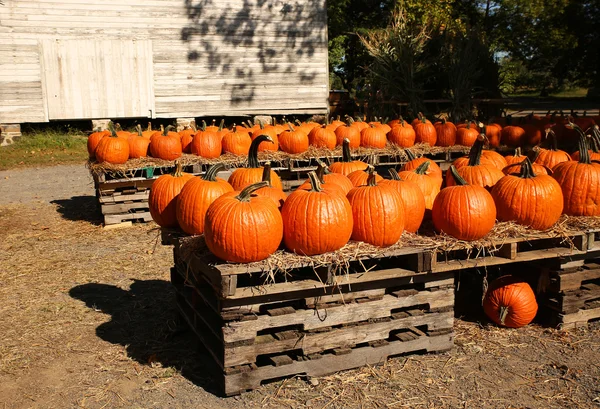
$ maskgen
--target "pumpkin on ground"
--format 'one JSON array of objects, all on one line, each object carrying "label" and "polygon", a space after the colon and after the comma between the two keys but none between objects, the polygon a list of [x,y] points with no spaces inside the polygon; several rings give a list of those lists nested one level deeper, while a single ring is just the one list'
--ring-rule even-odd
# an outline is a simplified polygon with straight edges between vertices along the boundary
[{"label": "pumpkin on ground", "polygon": [[90,159],[95,158],[95,151],[100,141],[104,137],[112,134],[108,131],[102,131],[101,128],[97,128],[97,130],[89,135],[87,142],[87,148]]},{"label": "pumpkin on ground", "polygon": [[156,179],[152,185],[149,196],[148,203],[151,215],[154,221],[161,227],[175,227],[178,225],[177,218],[177,202],[178,196],[185,184],[195,176],[181,172],[183,171],[180,163],[176,161],[176,167],[173,174],[162,175]]},{"label": "pumpkin on ground", "polygon": [[342,161],[332,163],[329,167],[329,170],[333,173],[338,173],[346,176],[355,171],[365,169],[367,165],[365,162],[358,160],[352,160],[350,149],[350,140],[346,138],[343,142],[342,153]]},{"label": "pumpkin on ground", "polygon": [[434,125],[437,134],[437,138],[436,142],[437,146],[447,147],[454,146],[457,140],[457,128],[452,122],[448,122],[445,117],[440,122],[436,122]]},{"label": "pumpkin on ground", "polygon": [[549,143],[549,149],[541,148],[538,156],[535,163],[545,166],[550,169],[554,169],[556,165],[562,162],[570,161],[572,159],[567,152],[558,149],[557,146],[556,136],[554,132],[549,127],[546,131],[546,138]]},{"label": "pumpkin on ground", "polygon": [[348,200],[344,195],[334,191],[325,191],[321,189],[320,183],[315,172],[310,172],[309,177],[311,184],[311,190],[297,190],[289,195],[281,211],[284,227],[284,243],[287,249],[298,254],[310,256],[321,254],[337,250],[346,245],[350,238],[353,230],[353,218],[352,209]]},{"label": "pumpkin on ground", "polygon": [[528,284],[512,276],[503,276],[493,281],[488,289],[484,299],[483,308],[486,315],[494,322],[498,325],[513,328],[519,328],[529,324],[535,318],[538,308],[534,292]]},{"label": "pumpkin on ground", "polygon": [[460,240],[471,241],[480,239],[489,233],[495,224],[496,216],[496,210],[493,198],[485,188],[477,185],[469,184],[459,174],[455,167],[451,166],[449,170],[456,185],[443,188],[435,199],[432,210],[432,220],[436,231],[445,233]]},{"label": "pumpkin on ground", "polygon": [[143,137],[141,125],[137,124],[137,135],[133,134],[129,137],[128,141],[129,145],[129,158],[132,159],[147,157],[150,141],[148,138]]},{"label": "pumpkin on ground", "polygon": [[415,169],[410,171],[404,170],[398,173],[399,177],[404,180],[412,181],[420,188],[424,196],[426,208],[430,210],[432,209],[435,198],[440,191],[441,185],[438,179],[427,174],[428,169],[432,161],[425,161]]},{"label": "pumpkin on ground", "polygon": [[474,143],[469,154],[469,161],[467,165],[459,168],[451,167],[446,173],[446,186],[453,186],[457,184],[453,174],[458,174],[465,180],[467,184],[480,186],[486,188],[491,188],[505,175],[502,171],[496,167],[488,164],[481,164],[482,153],[485,142],[485,137],[482,133]]},{"label": "pumpkin on ground", "polygon": [[390,132],[388,132],[387,137],[390,143],[397,145],[401,147],[411,147],[415,144],[416,136],[415,132],[412,126],[406,122],[402,119],[399,123],[393,126]]},{"label": "pumpkin on ground", "polygon": [[[228,180],[234,190],[239,191],[252,184],[262,181],[263,172],[263,168],[260,164],[258,158],[258,145],[272,140],[270,136],[264,135],[259,135],[252,141],[249,152],[247,167],[234,169]],[[281,181],[278,175],[271,169],[271,182],[273,186],[278,188],[283,189]]]},{"label": "pumpkin on ground", "polygon": [[204,176],[197,176],[188,181],[180,192],[177,202],[176,211],[176,218],[182,230],[188,234],[193,235],[199,235],[204,232],[206,212],[211,203],[224,194],[235,190],[223,179],[216,177],[217,173],[225,169],[225,167],[221,162],[212,166],[208,170]]},{"label": "pumpkin on ground", "polygon": [[559,219],[563,209],[563,196],[560,185],[549,175],[535,175],[528,157],[520,165],[521,172],[517,175],[511,174],[504,177],[497,182],[491,192],[496,205],[498,221],[514,221],[519,224],[538,230],[546,230],[553,226]]},{"label": "pumpkin on ground", "polygon": [[288,129],[280,133],[278,137],[279,139],[279,144],[282,151],[288,153],[293,154],[297,154],[302,153],[308,150],[309,146],[309,142],[308,135],[304,131],[299,128],[294,128],[291,123],[288,123]]},{"label": "pumpkin on ground", "polygon": [[387,184],[395,188],[398,192],[400,194],[405,212],[405,231],[415,233],[421,225],[425,214],[425,199],[421,190],[417,184],[413,182],[401,179],[397,171],[393,168],[388,170],[392,179],[386,179],[378,183]]},{"label": "pumpkin on ground", "polygon": [[559,163],[553,170],[553,176],[560,185],[564,199],[564,213],[571,216],[600,216],[600,164],[595,162],[591,162],[586,141],[586,137],[580,127],[572,123],[569,125],[580,134],[579,143],[579,161],[571,161]]},{"label": "pumpkin on ground", "polygon": [[99,142],[95,150],[96,162],[101,163],[105,162],[115,164],[125,164],[129,158],[129,144],[128,139],[118,136],[112,123],[109,123],[109,129],[110,135],[103,137]]},{"label": "pumpkin on ground", "polygon": [[262,181],[267,182],[267,186],[261,188],[255,191],[255,194],[268,197],[270,197],[280,210],[287,197],[284,191],[280,188],[274,187],[271,182],[271,162],[266,162],[263,168],[263,172]]},{"label": "pumpkin on ground", "polygon": [[360,241],[380,247],[387,247],[397,243],[405,227],[405,212],[401,196],[394,187],[383,183],[378,185],[376,181],[376,172],[371,167],[366,185],[354,188],[346,195],[352,207],[353,219],[353,230],[351,238],[356,241]]},{"label": "pumpkin on ground", "polygon": [[208,130],[205,122],[203,119],[200,129],[197,130],[192,139],[190,146],[190,152],[195,155],[205,158],[212,158],[212,159],[220,157],[222,150],[222,140],[217,131],[212,130]]},{"label": "pumpkin on ground", "polygon": [[169,130],[174,129],[173,125],[168,125],[161,134],[154,134],[151,139],[150,146],[150,151],[153,157],[168,160],[174,160],[182,156],[182,147],[180,135]]},{"label": "pumpkin on ground", "polygon": [[279,210],[271,198],[253,194],[257,190],[266,186],[268,182],[259,182],[246,187],[240,192],[233,192],[222,195],[211,204],[206,213],[204,230],[207,247],[217,257],[228,262],[247,263],[263,260],[279,249],[283,235],[283,221]]}]

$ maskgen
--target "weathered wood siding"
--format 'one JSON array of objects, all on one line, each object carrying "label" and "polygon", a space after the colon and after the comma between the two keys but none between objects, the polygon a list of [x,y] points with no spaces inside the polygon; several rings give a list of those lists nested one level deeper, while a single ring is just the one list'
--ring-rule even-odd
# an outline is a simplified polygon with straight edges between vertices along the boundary
[{"label": "weathered wood siding", "polygon": [[328,85],[326,15],[325,0],[9,0],[0,9],[0,122],[22,122],[61,119],[142,116],[169,117],[266,113],[307,113],[324,112],[327,108]]}]

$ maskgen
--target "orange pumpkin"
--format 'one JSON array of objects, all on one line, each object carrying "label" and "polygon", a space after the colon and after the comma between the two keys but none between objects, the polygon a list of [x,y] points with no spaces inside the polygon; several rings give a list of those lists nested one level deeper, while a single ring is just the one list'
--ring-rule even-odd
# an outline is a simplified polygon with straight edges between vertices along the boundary
[{"label": "orange pumpkin", "polygon": [[308,135],[310,145],[314,146],[318,148],[326,148],[331,150],[335,149],[336,143],[336,136],[334,132],[326,127],[326,125],[321,126],[313,128]]},{"label": "orange pumpkin", "polygon": [[417,168],[422,164],[429,161],[429,165],[426,171],[428,176],[437,179],[440,188],[443,182],[442,170],[435,162],[430,159],[423,157],[416,158],[413,153],[413,152],[409,150],[405,150],[408,158],[408,162],[403,165],[400,171],[411,171]]},{"label": "orange pumpkin", "polygon": [[129,158],[131,159],[147,157],[150,141],[148,138],[144,138],[141,126],[137,125],[138,135],[131,135],[128,140],[129,146]]},{"label": "orange pumpkin", "polygon": [[457,129],[456,138],[456,144],[464,146],[473,146],[479,134],[478,130],[474,127],[471,127],[472,121],[468,121],[465,127],[461,127]]},{"label": "orange pumpkin", "polygon": [[267,182],[267,186],[261,188],[255,191],[255,194],[268,197],[270,197],[280,210],[287,197],[284,191],[280,188],[272,186],[271,179],[271,162],[266,162],[263,167],[263,172],[262,181]]},{"label": "orange pumpkin", "polygon": [[352,208],[353,218],[353,230],[351,238],[356,241],[360,241],[380,247],[387,247],[397,243],[405,227],[405,212],[401,196],[393,187],[386,184],[377,184],[376,179],[377,173],[371,167],[366,185],[353,188],[347,196]]},{"label": "orange pumpkin", "polygon": [[170,175],[163,175],[157,178],[152,185],[149,196],[148,203],[151,215],[154,221],[161,227],[174,227],[178,226],[177,217],[177,202],[178,196],[184,186],[194,176],[190,174],[182,173],[182,168],[180,163],[176,161],[176,167],[174,173]]},{"label": "orange pumpkin", "polygon": [[503,276],[493,281],[489,287],[483,302],[483,307],[484,311],[489,318],[498,325],[513,328],[519,328],[529,324],[535,318],[538,308],[535,295],[529,284],[520,280],[512,276]]},{"label": "orange pumpkin", "polygon": [[343,145],[345,139],[348,139],[350,148],[358,148],[361,143],[361,131],[355,126],[347,125],[343,125],[338,127],[335,131],[336,139],[336,146],[340,146]]},{"label": "orange pumpkin", "polygon": [[393,169],[388,169],[392,180],[384,180],[379,183],[382,184],[387,184],[395,188],[401,196],[406,217],[405,218],[405,230],[414,234],[419,228],[423,220],[425,213],[425,199],[421,190],[416,183],[401,179],[396,170],[392,168]]},{"label": "orange pumpkin", "polygon": [[206,213],[204,230],[207,247],[217,257],[228,262],[247,263],[259,261],[267,258],[279,248],[283,235],[283,222],[281,214],[277,207],[269,197],[252,194],[257,190],[266,186],[268,182],[259,182],[246,187],[240,192],[227,193],[215,200],[209,207]]},{"label": "orange pumpkin", "polygon": [[437,138],[436,143],[438,146],[447,147],[453,146],[456,144],[457,136],[457,128],[452,122],[448,122],[445,117],[439,122],[435,122],[434,126],[436,130]]},{"label": "orange pumpkin", "polygon": [[206,212],[211,204],[218,198],[224,194],[235,190],[223,179],[215,176],[226,168],[221,162],[210,167],[204,176],[199,176],[191,178],[183,187],[178,197],[176,209],[176,218],[182,230],[188,234],[193,235],[199,235],[204,233]]},{"label": "orange pumpkin", "polygon": [[397,125],[393,126],[391,130],[387,135],[387,137],[390,143],[397,145],[401,147],[411,147],[415,144],[416,136],[415,132],[412,126],[408,124],[402,119]]},{"label": "orange pumpkin", "polygon": [[427,174],[431,161],[425,161],[419,165],[415,170],[404,170],[398,173],[399,177],[404,180],[412,181],[420,188],[424,196],[426,209],[432,209],[435,198],[440,191],[441,185],[438,179]]},{"label": "orange pumpkin", "polygon": [[96,162],[101,163],[105,162],[115,164],[125,164],[129,158],[129,143],[127,139],[118,136],[112,123],[109,123],[109,130],[111,134],[102,138],[95,149]]},{"label": "orange pumpkin", "polygon": [[507,126],[504,127],[501,132],[501,141],[502,143],[511,147],[516,147],[524,145],[525,141],[525,131],[522,127],[512,125],[511,116],[507,116]]},{"label": "orange pumpkin", "polygon": [[387,145],[386,133],[382,129],[377,127],[374,125],[370,125],[370,126],[361,130],[361,146],[371,148],[383,148]]},{"label": "orange pumpkin", "polygon": [[469,160],[468,165],[458,168],[452,166],[446,173],[446,182],[447,186],[453,186],[457,184],[457,181],[454,177],[455,174],[459,175],[466,184],[480,186],[486,188],[491,188],[505,175],[502,171],[496,167],[491,165],[481,163],[482,153],[485,139],[484,135],[480,135],[476,140],[471,149],[469,155]]},{"label": "orange pumpkin", "polygon": [[90,159],[95,158],[95,151],[100,141],[104,137],[112,134],[108,131],[102,131],[101,128],[97,128],[96,132],[91,133],[88,138],[87,143],[87,148]]},{"label": "orange pumpkin", "polygon": [[[249,152],[247,167],[234,169],[228,180],[234,190],[239,191],[252,184],[262,181],[263,169],[258,160],[258,150],[259,144],[273,140],[269,135],[259,135],[252,141]],[[283,189],[281,181],[279,177],[275,172],[271,170],[271,181],[273,186],[278,188]]]},{"label": "orange pumpkin", "polygon": [[431,146],[435,146],[437,139],[437,135],[436,130],[432,123],[420,114],[420,121],[414,126],[416,137],[416,143],[423,143],[428,144]]},{"label": "orange pumpkin", "polygon": [[184,129],[179,132],[179,134],[181,138],[182,149],[183,153],[191,153],[191,144],[193,140],[194,134],[197,132],[195,128],[191,126],[186,126]]},{"label": "orange pumpkin", "polygon": [[237,156],[248,155],[252,141],[252,139],[247,131],[234,128],[235,130],[226,134],[221,140],[222,148],[222,153],[230,153]]},{"label": "orange pumpkin", "polygon": [[[365,186],[369,177],[369,170],[374,169],[372,165],[368,165],[362,170],[357,170],[349,174],[348,177],[354,187]],[[377,183],[383,182],[383,177],[377,174],[376,174],[375,178]]]},{"label": "orange pumpkin", "polygon": [[328,167],[332,173],[338,173],[347,176],[351,173],[357,170],[361,170],[366,168],[367,164],[363,161],[355,160],[353,161],[351,156],[350,149],[350,140],[346,139],[343,141],[342,154],[342,161],[333,163]]},{"label": "orange pumpkin", "polygon": [[309,172],[309,177],[312,189],[308,191],[299,189],[290,194],[282,208],[281,212],[284,228],[284,243],[287,249],[295,253],[309,256],[321,254],[337,250],[344,246],[350,239],[353,229],[353,218],[352,209],[348,200],[344,195],[334,191],[322,191],[317,175],[313,172]]},{"label": "orange pumpkin", "polygon": [[176,133],[169,131],[175,127],[170,125],[164,129],[163,133],[159,135],[155,134],[151,139],[150,146],[150,151],[153,157],[168,160],[174,160],[178,158],[182,155],[182,145],[180,136]]},{"label": "orange pumpkin", "polygon": [[258,152],[269,151],[278,151],[279,147],[279,144],[277,128],[271,125],[263,126],[262,122],[259,122],[260,128],[254,131],[251,136],[252,140],[256,139],[259,135],[267,135],[271,138],[271,142],[266,141],[259,145]]},{"label": "orange pumpkin", "polygon": [[288,153],[293,154],[297,154],[302,153],[308,150],[309,145],[309,141],[308,136],[305,132],[298,128],[294,128],[291,123],[288,123],[288,129],[280,133],[278,137],[279,139],[279,144],[282,151]]},{"label": "orange pumpkin", "polygon": [[220,157],[222,150],[222,139],[218,133],[218,131],[208,130],[205,121],[202,121],[201,127],[194,135],[190,147],[190,152],[195,155],[205,158],[212,158],[212,159]]},{"label": "orange pumpkin", "polygon": [[546,137],[549,143],[549,149],[541,148],[535,162],[546,167],[553,170],[555,166],[562,162],[566,162],[571,160],[570,155],[566,152],[558,149],[557,146],[556,136],[554,132],[549,127],[546,131]]}]

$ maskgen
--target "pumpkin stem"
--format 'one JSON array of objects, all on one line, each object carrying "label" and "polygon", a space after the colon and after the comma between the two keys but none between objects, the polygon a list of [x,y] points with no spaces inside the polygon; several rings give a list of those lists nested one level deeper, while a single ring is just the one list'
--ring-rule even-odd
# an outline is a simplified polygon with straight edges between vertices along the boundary
[{"label": "pumpkin stem", "polygon": [[207,181],[216,182],[216,175],[220,172],[226,169],[225,165],[222,163],[217,163],[210,167],[205,174],[202,179]]},{"label": "pumpkin stem", "polygon": [[108,131],[111,133],[110,137],[118,137],[116,133],[116,130],[112,121],[109,121],[108,125],[107,126]]},{"label": "pumpkin stem", "polygon": [[252,195],[255,191],[264,187],[268,187],[268,182],[264,181],[262,181],[250,185],[243,189],[236,197],[240,202],[249,202]]},{"label": "pumpkin stem", "polygon": [[600,150],[600,129],[597,125],[593,125],[592,128],[592,134],[591,139],[592,151],[597,154]]},{"label": "pumpkin stem", "polygon": [[258,122],[261,130],[264,129],[264,125],[262,120],[259,119]]},{"label": "pumpkin stem", "polygon": [[398,173],[395,169],[391,168],[388,171],[390,175],[392,180],[398,181],[402,181],[402,180]]},{"label": "pumpkin stem", "polygon": [[206,127],[207,127],[205,120],[202,120],[201,122],[201,126],[200,128],[203,132],[206,131]]},{"label": "pumpkin stem", "polygon": [[258,160],[258,148],[261,143],[267,141],[271,143],[274,143],[271,137],[263,134],[256,137],[252,142],[250,146],[248,157],[248,168],[259,168],[261,167]]},{"label": "pumpkin stem", "polygon": [[521,147],[517,147],[515,150],[515,152],[514,156],[516,157],[520,157],[522,156],[522,152]]},{"label": "pumpkin stem", "polygon": [[220,123],[218,131],[221,132],[223,129],[225,121],[223,118]]},{"label": "pumpkin stem", "polygon": [[444,116],[441,120],[441,124],[443,125],[447,124],[445,123],[447,122],[445,117]]},{"label": "pumpkin stem", "polygon": [[416,157],[413,152],[409,149],[405,149],[405,152],[407,156],[409,161],[416,159]]},{"label": "pumpkin stem", "polygon": [[324,162],[319,159],[317,159],[317,169],[314,171],[321,184],[325,183],[324,178],[324,176],[326,172],[327,166]]},{"label": "pumpkin stem", "polygon": [[140,124],[139,123],[136,127],[137,133],[138,131],[138,136],[140,136],[141,138],[142,134],[142,128]]},{"label": "pumpkin stem", "polygon": [[302,122],[301,124],[300,120],[296,119],[294,122],[299,126],[301,126]]},{"label": "pumpkin stem", "polygon": [[430,163],[429,159],[425,162],[424,162],[415,169],[415,173],[421,175],[425,175],[429,167]]},{"label": "pumpkin stem", "polygon": [[451,165],[449,169],[451,174],[455,181],[456,185],[461,186],[469,185],[468,184],[464,179],[458,172],[457,168],[453,165]]},{"label": "pumpkin stem", "polygon": [[295,131],[294,127],[293,127],[291,122],[287,124],[289,129],[291,132],[295,132]]},{"label": "pumpkin stem", "polygon": [[190,126],[194,133],[198,132],[197,131],[197,129],[195,125],[193,124],[190,125]]},{"label": "pumpkin stem", "polygon": [[375,169],[373,166],[369,166],[368,170],[367,168],[368,173],[367,186],[374,187],[372,186],[377,186],[377,180],[376,182],[377,172],[376,173]]},{"label": "pumpkin stem", "polygon": [[348,123],[349,127],[351,125],[355,122],[353,118],[349,116],[347,118]]},{"label": "pumpkin stem", "polygon": [[557,151],[558,147],[556,135],[554,131],[550,128],[545,128],[546,138],[549,143],[549,149],[553,151]]},{"label": "pumpkin stem", "polygon": [[168,136],[169,131],[170,131],[175,128],[174,127],[173,125],[169,125],[165,128],[164,128],[163,132],[163,136]]},{"label": "pumpkin stem", "polygon": [[182,167],[182,165],[180,161],[175,161],[175,169],[172,175],[174,177],[179,177],[183,176]]},{"label": "pumpkin stem", "polygon": [[152,131],[151,122],[148,122],[148,124],[147,131]]},{"label": "pumpkin stem", "polygon": [[506,317],[508,316],[509,308],[508,306],[501,306],[499,309],[499,318],[500,324],[504,326],[505,324]]},{"label": "pumpkin stem", "polygon": [[311,191],[321,192],[322,191],[321,184],[315,172],[313,171],[312,171],[308,173],[309,180],[311,185]]},{"label": "pumpkin stem", "polygon": [[350,162],[352,161],[350,149],[350,141],[348,138],[344,138],[343,142],[342,151],[343,155],[342,158],[342,162]]},{"label": "pumpkin stem", "polygon": [[164,134],[165,130],[164,126],[161,124],[160,127],[160,131],[161,135]]},{"label": "pumpkin stem", "polygon": [[263,170],[262,181],[264,181],[268,182],[268,186],[270,187],[272,186],[271,181],[271,164],[270,162],[266,162],[263,167]]},{"label": "pumpkin stem", "polygon": [[470,150],[469,155],[469,159],[468,166],[476,166],[480,165],[480,162],[484,145],[485,135],[480,134],[477,138]]},{"label": "pumpkin stem", "polygon": [[532,178],[536,176],[534,172],[532,167],[532,163],[528,156],[521,164],[521,171],[519,177],[524,178]]},{"label": "pumpkin stem", "polygon": [[571,121],[570,120],[567,126],[571,128],[576,130],[579,134],[580,138],[579,139],[579,163],[591,164],[591,162],[589,153],[588,148],[587,139],[582,129]]}]

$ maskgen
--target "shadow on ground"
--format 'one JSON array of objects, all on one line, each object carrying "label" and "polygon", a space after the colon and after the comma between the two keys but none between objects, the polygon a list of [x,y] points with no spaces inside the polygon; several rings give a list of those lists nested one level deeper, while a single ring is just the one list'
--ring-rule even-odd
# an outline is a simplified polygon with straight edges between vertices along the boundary
[{"label": "shadow on ground", "polygon": [[171,283],[163,280],[135,280],[128,291],[112,285],[91,283],[74,287],[69,291],[70,296],[84,302],[89,307],[112,316],[112,320],[97,327],[96,332],[100,338],[111,343],[125,346],[128,356],[143,365],[150,365],[154,362],[160,363],[163,367],[174,367],[195,384],[212,393],[217,393],[217,386],[213,383],[210,375],[214,368],[205,366],[210,359],[199,347],[198,341],[179,318],[175,305],[175,293]]},{"label": "shadow on ground", "polygon": [[86,221],[95,225],[101,225],[103,221],[101,213],[99,209],[98,200],[95,196],[74,196],[69,199],[60,199],[51,201],[52,204],[56,205],[57,211],[64,219],[74,221]]}]

